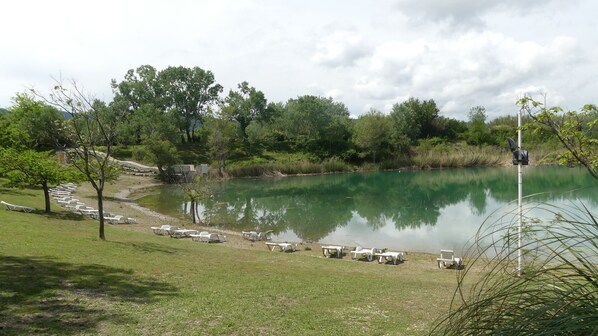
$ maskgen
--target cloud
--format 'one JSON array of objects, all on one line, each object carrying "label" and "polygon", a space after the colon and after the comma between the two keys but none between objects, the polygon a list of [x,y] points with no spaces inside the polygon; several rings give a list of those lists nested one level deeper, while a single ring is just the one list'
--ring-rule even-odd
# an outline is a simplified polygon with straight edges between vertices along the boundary
[{"label": "cloud", "polygon": [[485,17],[489,14],[495,14],[498,12],[505,12],[523,15],[538,10],[538,8],[545,9],[552,4],[556,4],[570,6],[573,1],[557,0],[528,0],[524,1],[516,0],[505,0],[501,1],[489,0],[453,0],[447,1],[425,0],[397,0],[395,7],[413,22],[418,23],[425,23],[442,24],[447,25],[452,28],[481,28],[485,26]]},{"label": "cloud", "polygon": [[330,67],[347,67],[352,65],[358,60],[367,55],[369,50],[360,35],[351,31],[341,30],[333,32],[329,35],[322,37],[316,45],[316,50],[311,59],[314,63]]},{"label": "cloud", "polygon": [[519,87],[524,87],[533,82],[551,84],[551,78],[566,75],[568,65],[577,63],[584,58],[577,40],[567,37],[556,37],[544,44],[528,41],[519,41],[514,38],[492,32],[470,32],[451,40],[401,42],[393,41],[378,46],[369,60],[368,75],[356,80],[355,89],[365,97],[380,100],[385,104],[391,103],[392,98],[413,96],[424,99],[435,99],[449,113],[463,117],[471,106],[486,105],[505,92],[510,92]]}]

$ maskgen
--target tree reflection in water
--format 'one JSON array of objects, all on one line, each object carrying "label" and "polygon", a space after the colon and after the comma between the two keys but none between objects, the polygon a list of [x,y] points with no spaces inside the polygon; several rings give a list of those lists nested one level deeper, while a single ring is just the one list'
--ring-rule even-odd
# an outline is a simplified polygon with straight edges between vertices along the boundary
[{"label": "tree reflection in water", "polygon": [[[388,235],[389,226],[393,237],[406,230],[416,231],[426,227],[428,233],[442,235],[446,233],[434,231],[457,225],[467,232],[473,232],[490,212],[517,198],[516,171],[508,168],[480,168],[425,171],[401,171],[314,176],[243,180],[234,180],[221,183],[214,197],[198,205],[200,219],[206,224],[236,230],[273,230],[276,236],[291,232],[300,239],[314,241],[325,240],[342,231],[347,235],[359,228],[353,235],[375,234]],[[532,200],[542,202],[582,200],[590,207],[598,207],[598,194],[595,187],[595,181],[581,170],[558,167],[529,168],[525,171],[524,190],[525,195],[537,194]],[[188,211],[188,207],[183,206],[184,200],[174,187],[161,187],[158,197],[159,211],[169,211],[163,207]],[[457,223],[447,223],[448,209],[463,213]]]}]

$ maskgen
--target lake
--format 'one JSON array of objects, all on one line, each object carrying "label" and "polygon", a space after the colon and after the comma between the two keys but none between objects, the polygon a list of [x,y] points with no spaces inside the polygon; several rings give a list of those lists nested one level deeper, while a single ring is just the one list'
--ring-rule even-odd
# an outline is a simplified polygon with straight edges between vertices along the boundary
[{"label": "lake", "polygon": [[[219,183],[212,188],[213,196],[197,205],[201,220],[208,225],[239,231],[258,230],[274,230],[276,241],[311,241],[324,243],[371,247],[386,247],[391,249],[437,253],[441,249],[452,249],[461,252],[465,244],[473,237],[483,221],[490,216],[511,216],[516,208],[517,190],[517,167],[512,167],[490,168],[380,172],[233,180]],[[584,169],[557,167],[525,167],[523,187],[526,204],[542,202],[569,207],[573,204],[583,204],[595,213],[598,208],[597,182]],[[168,214],[189,213],[189,204],[178,186],[161,186],[151,194],[140,199],[140,203],[157,204],[156,210]],[[527,217],[544,217],[543,213],[526,210]]]}]

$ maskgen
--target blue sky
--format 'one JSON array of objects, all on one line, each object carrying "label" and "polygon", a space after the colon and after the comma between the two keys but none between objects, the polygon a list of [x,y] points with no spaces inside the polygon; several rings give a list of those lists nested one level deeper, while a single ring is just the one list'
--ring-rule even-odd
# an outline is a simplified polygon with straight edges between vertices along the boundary
[{"label": "blue sky", "polygon": [[20,0],[0,2],[0,42],[2,53],[0,60],[0,107],[10,106],[12,96],[31,87],[46,92],[53,84],[53,78],[73,78],[98,98],[109,101],[112,97],[110,79],[122,80],[127,70],[145,64],[161,69],[171,65],[196,66],[212,71],[226,92],[244,80],[264,92],[269,101],[284,101],[305,94],[328,96],[345,103],[354,116],[366,113],[371,107],[387,113],[393,104],[411,97],[436,100],[442,115],[465,120],[470,107],[481,105],[486,107],[490,118],[516,113],[515,100],[523,94],[546,95],[548,104],[575,110],[587,103],[596,103],[598,64],[598,28],[594,16],[598,11],[598,2],[587,0],[502,0],[392,0],[362,1],[352,0],[304,1],[244,0],[216,1],[44,1]]}]

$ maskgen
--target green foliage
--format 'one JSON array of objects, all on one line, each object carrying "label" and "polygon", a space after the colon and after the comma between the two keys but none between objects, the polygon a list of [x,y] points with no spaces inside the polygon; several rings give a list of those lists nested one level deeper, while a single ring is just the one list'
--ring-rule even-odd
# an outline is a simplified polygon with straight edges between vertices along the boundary
[{"label": "green foliage", "polygon": [[219,93],[222,92],[222,86],[216,83],[213,73],[202,69],[198,67],[188,68],[180,66],[178,67],[169,67],[163,70],[159,73],[159,77],[167,107],[167,111],[174,114],[177,125],[181,131],[185,133],[188,142],[195,142],[195,130],[203,121],[208,116],[210,107],[217,102]]},{"label": "green foliage", "polygon": [[25,94],[17,94],[13,99],[13,104],[9,113],[4,116],[4,126],[6,129],[2,132],[6,138],[6,143],[13,147],[32,148],[42,149],[45,148],[53,148],[57,146],[66,144],[66,140],[61,131],[64,120],[62,112],[55,108],[39,100],[35,100],[33,96]]},{"label": "green foliage", "polygon": [[147,158],[154,164],[157,166],[161,174],[163,174],[168,171],[170,167],[181,162],[176,146],[170,142],[166,140],[152,139],[151,138],[144,141],[147,154]]},{"label": "green foliage", "polygon": [[77,182],[82,180],[82,176],[70,167],[64,165],[59,162],[57,157],[51,153],[45,152],[37,152],[33,150],[20,150],[9,148],[7,149],[0,149],[0,166],[2,166],[2,172],[9,180],[12,185],[22,188],[27,187],[41,187],[45,193],[45,212],[50,213],[50,203],[48,189],[59,184],[66,182]]},{"label": "green foliage", "polygon": [[437,132],[434,126],[434,120],[438,118],[439,111],[434,100],[425,100],[421,101],[412,97],[400,104],[394,104],[391,111],[390,116],[393,122],[395,130],[397,134],[397,139],[401,139],[404,135],[411,143],[415,143],[417,139],[435,136]]},{"label": "green foliage", "polygon": [[594,105],[586,105],[579,111],[569,111],[565,112],[559,107],[546,108],[540,103],[526,96],[517,102],[521,107],[537,123],[528,123],[525,129],[532,130],[535,134],[546,132],[547,126],[557,138],[567,151],[558,153],[557,158],[561,164],[569,166],[579,165],[583,165],[594,178],[598,179],[598,108]]},{"label": "green foliage", "polygon": [[479,146],[491,143],[490,133],[486,124],[486,109],[482,106],[477,106],[471,108],[468,115],[469,119],[468,128],[467,132],[465,134],[465,139],[469,145],[474,145]]},{"label": "green foliage", "polygon": [[229,157],[236,153],[240,150],[242,142],[242,137],[238,123],[224,118],[210,118],[207,122],[208,128],[210,131],[207,138],[209,151],[212,157],[216,159],[218,163],[218,169],[220,176],[224,176],[225,173],[226,161]]},{"label": "green foliage", "polygon": [[375,110],[370,110],[367,114],[359,117],[355,123],[353,129],[353,142],[362,150],[361,155],[363,157],[371,156],[375,164],[377,158],[384,160],[390,153],[391,148],[390,139],[391,141],[392,124],[390,118]]},{"label": "green foliage", "polygon": [[277,126],[292,145],[292,148],[297,151],[305,151],[316,155],[321,158],[334,156],[342,154],[349,147],[350,129],[349,112],[344,104],[335,102],[330,98],[325,98],[313,96],[302,96],[295,99],[291,99],[287,102],[285,112],[276,120]]},{"label": "green foliage", "polygon": [[269,121],[270,117],[268,113],[267,101],[262,91],[258,91],[254,87],[250,87],[247,82],[243,82],[237,86],[239,91],[230,91],[226,99],[223,108],[226,112],[224,112],[238,122],[245,142],[248,138],[246,130],[250,123],[255,120],[261,124]]}]

